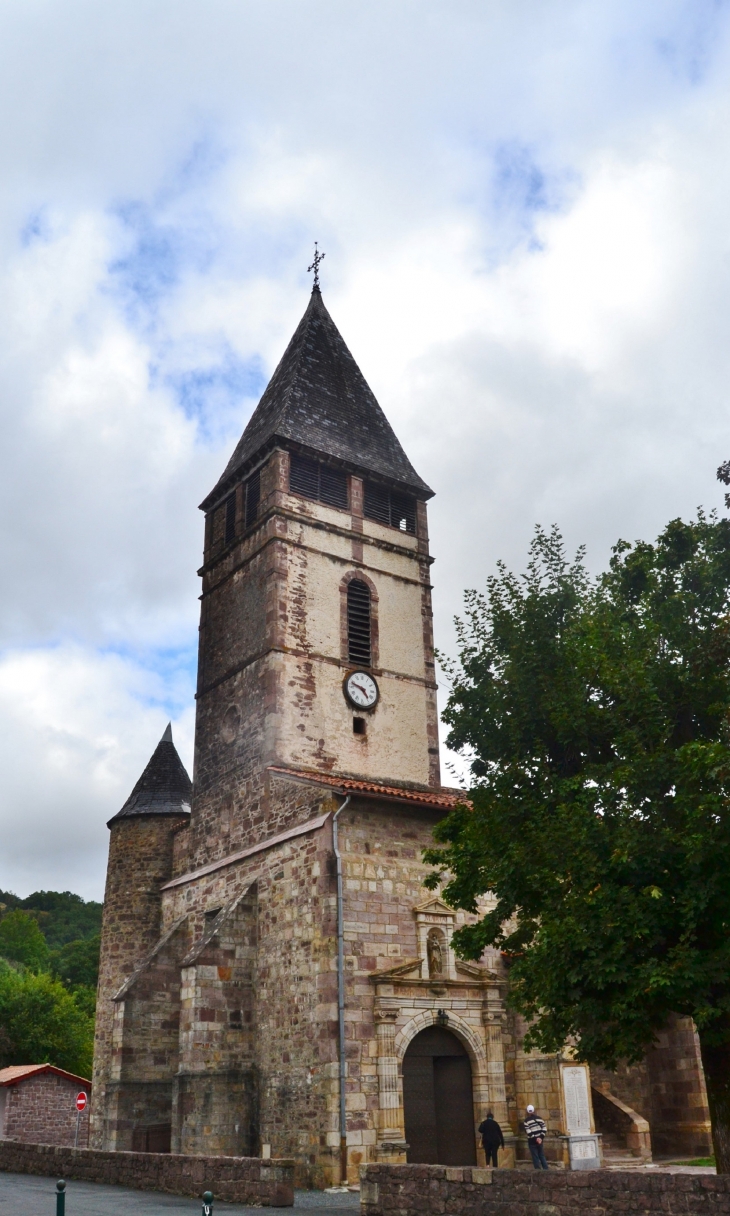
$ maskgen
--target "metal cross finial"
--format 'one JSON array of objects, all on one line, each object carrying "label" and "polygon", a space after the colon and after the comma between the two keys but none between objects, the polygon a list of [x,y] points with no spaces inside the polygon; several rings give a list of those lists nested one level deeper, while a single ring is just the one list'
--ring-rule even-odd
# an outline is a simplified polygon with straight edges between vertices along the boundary
[{"label": "metal cross finial", "polygon": [[319,265],[326,255],[325,253],[320,254],[318,250],[318,242],[315,241],[315,252],[312,264],[308,268],[308,273],[314,271],[314,277],[313,288],[319,288]]}]

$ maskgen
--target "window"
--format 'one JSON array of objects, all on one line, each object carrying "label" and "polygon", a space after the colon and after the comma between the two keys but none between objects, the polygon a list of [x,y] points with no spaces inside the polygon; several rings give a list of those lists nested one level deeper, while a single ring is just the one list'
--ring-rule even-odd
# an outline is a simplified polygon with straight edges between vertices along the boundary
[{"label": "window", "polygon": [[367,481],[364,484],[364,513],[365,517],[412,534],[416,534],[416,500],[412,497],[395,492],[380,484]]},{"label": "window", "polygon": [[367,667],[371,665],[371,597],[370,590],[366,583],[358,579],[353,579],[347,587],[347,615],[348,657],[350,662]]},{"label": "window", "polygon": [[366,722],[365,718],[355,717],[353,719],[353,733],[362,736],[366,735]]},{"label": "window", "polygon": [[290,492],[299,494],[314,501],[319,501],[338,508],[347,509],[348,501],[347,475],[320,462],[314,461],[292,453],[290,457]]}]

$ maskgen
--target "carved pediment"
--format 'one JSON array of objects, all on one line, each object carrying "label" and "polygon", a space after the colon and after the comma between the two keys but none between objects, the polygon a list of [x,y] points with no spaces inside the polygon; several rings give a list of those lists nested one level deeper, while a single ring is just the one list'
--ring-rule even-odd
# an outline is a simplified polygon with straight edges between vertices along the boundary
[{"label": "carved pediment", "polygon": [[421,978],[421,968],[422,964],[420,958],[404,960],[393,966],[374,972],[370,975],[370,979],[375,982],[379,982],[385,979],[394,979]]},{"label": "carved pediment", "polygon": [[454,919],[455,915],[454,909],[448,906],[443,900],[438,897],[434,897],[414,907],[414,913],[418,916],[426,916],[440,919],[443,918]]},{"label": "carved pediment", "polygon": [[455,961],[456,972],[484,982],[497,982],[501,978],[494,972],[488,968],[472,962],[463,960],[457,958]]}]

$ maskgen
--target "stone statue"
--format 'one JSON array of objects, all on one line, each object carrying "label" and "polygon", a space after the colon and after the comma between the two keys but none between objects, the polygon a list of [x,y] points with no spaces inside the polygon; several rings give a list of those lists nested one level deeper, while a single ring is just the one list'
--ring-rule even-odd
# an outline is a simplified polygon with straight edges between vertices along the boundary
[{"label": "stone statue", "polygon": [[427,938],[427,957],[429,976],[431,978],[439,978],[443,977],[444,971],[444,958],[441,934],[437,931],[432,931]]}]

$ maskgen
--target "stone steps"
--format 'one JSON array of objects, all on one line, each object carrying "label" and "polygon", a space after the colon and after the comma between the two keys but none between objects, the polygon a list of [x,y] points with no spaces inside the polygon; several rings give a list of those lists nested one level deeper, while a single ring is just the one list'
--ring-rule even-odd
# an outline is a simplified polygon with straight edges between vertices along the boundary
[{"label": "stone steps", "polygon": [[609,1147],[604,1147],[603,1156],[603,1168],[614,1170],[634,1170],[644,1168],[644,1162],[642,1158],[636,1157],[629,1153],[624,1149]]},{"label": "stone steps", "polygon": [[636,1157],[628,1151],[625,1143],[616,1132],[602,1132],[603,1168],[617,1170],[636,1170],[644,1167],[644,1162],[642,1158]]}]

